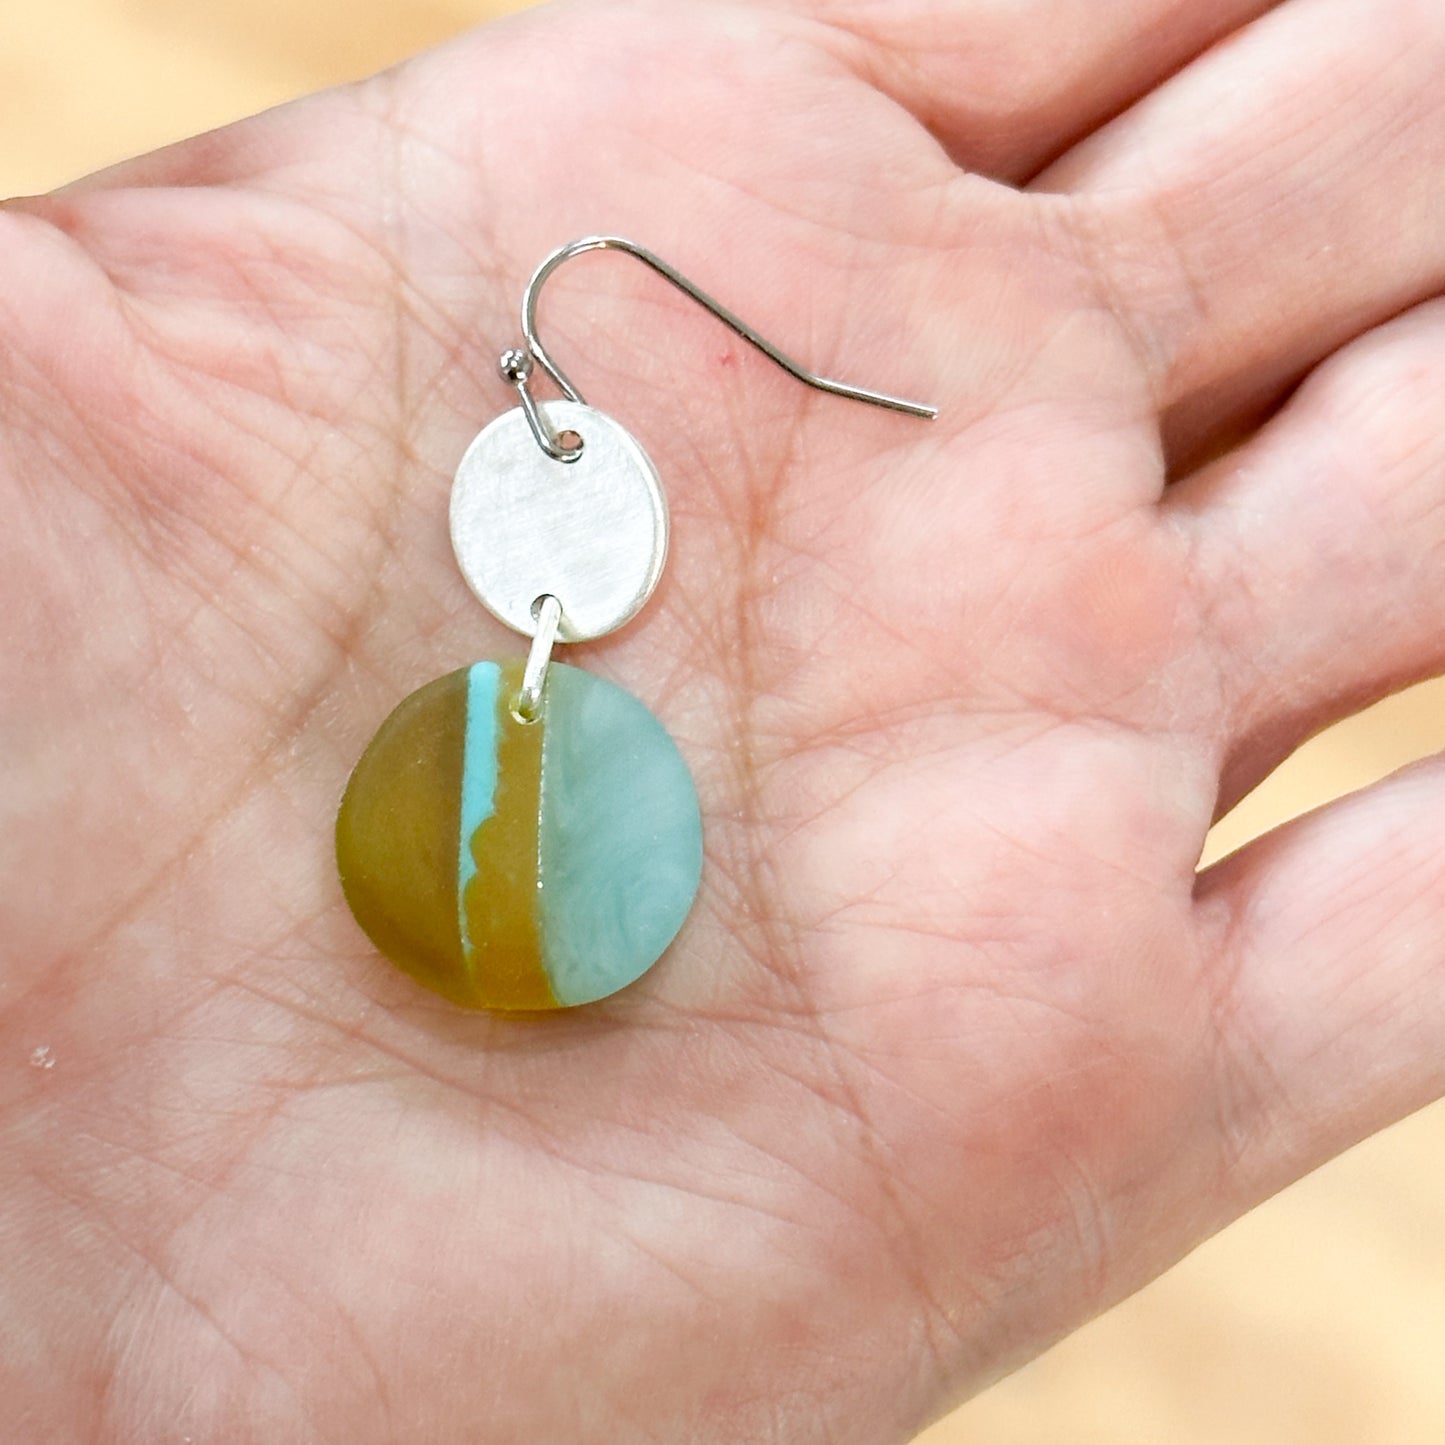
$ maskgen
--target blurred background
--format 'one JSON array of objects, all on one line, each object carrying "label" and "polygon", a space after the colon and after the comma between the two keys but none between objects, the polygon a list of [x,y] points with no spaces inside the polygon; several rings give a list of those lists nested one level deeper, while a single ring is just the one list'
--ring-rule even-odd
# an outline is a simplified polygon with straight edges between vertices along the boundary
[{"label": "blurred background", "polygon": [[[921,1445],[1396,1445],[1445,1443],[1445,1110],[1438,1105],[1353,1151],[1235,1225],[1149,1288],[924,1434]],[[522,7],[525,0],[27,0],[7,0],[0,8],[0,195],[42,191],[87,171],[322,86],[357,78],[469,26]],[[1445,682],[1401,696],[1316,739],[1214,831],[1209,857],[1216,857],[1272,825],[1445,745]]]}]

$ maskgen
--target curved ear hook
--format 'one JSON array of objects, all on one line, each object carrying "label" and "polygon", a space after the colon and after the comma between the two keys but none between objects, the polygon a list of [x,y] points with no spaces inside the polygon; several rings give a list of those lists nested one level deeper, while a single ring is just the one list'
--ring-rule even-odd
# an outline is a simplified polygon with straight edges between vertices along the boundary
[{"label": "curved ear hook", "polygon": [[564,394],[575,403],[585,404],[581,394],[543,347],[536,330],[536,314],[540,292],[548,277],[570,258],[592,250],[618,250],[634,256],[724,323],[728,328],[800,382],[821,391],[928,420],[938,415],[935,407],[820,377],[786,355],[733,313],[653,253],[634,242],[615,236],[592,236],[575,241],[552,252],[534,272],[524,293],[521,312],[525,348],[505,351],[498,366],[503,379],[515,386],[532,432],[540,447],[554,460],[575,461],[583,448],[565,448],[553,435],[529,390],[533,362],[539,363]]}]

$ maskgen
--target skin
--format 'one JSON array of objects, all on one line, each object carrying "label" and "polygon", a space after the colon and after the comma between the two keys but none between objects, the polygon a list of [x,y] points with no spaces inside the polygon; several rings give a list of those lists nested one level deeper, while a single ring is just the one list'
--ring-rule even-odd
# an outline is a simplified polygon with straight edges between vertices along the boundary
[{"label": "skin", "polygon": [[[857,0],[625,3],[530,13],[356,87],[320,96],[0,211],[0,810],[0,1399],[7,1441],[130,1442],[894,1442],[1145,1281],[1267,1194],[1445,1088],[1445,874],[1438,761],[1313,816],[1196,876],[1209,821],[1320,725],[1445,666],[1445,302],[1445,13],[1431,0],[1089,0]],[[673,732],[697,774],[709,851],[700,903],[665,961],[632,991],[578,1014],[527,1023],[465,1013],[419,990],[375,955],[348,916],[331,866],[331,818],[350,765],[396,700],[444,670],[521,649],[466,593],[445,536],[448,479],[470,435],[511,401],[493,373],[528,272],[554,244],[604,229],[645,242],[820,371],[938,403],[931,425],[805,392],[624,256],[579,258],[548,287],[543,333],[588,397],[637,433],[667,481],[676,543],[658,596],[627,631],[567,655],[638,693]]]}]

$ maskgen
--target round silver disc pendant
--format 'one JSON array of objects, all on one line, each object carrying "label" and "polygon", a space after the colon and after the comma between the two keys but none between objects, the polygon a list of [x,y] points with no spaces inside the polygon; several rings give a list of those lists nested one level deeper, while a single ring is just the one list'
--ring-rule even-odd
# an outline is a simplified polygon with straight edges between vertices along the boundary
[{"label": "round silver disc pendant", "polygon": [[520,407],[499,416],[475,437],[458,466],[450,503],[451,536],[460,570],[481,602],[504,623],[528,637],[537,631],[533,604],[544,595],[557,596],[562,608],[557,637],[569,643],[596,639],[621,627],[643,607],[659,580],[668,547],[668,514],[658,475],[640,444],[610,417],[586,405],[558,399],[539,406],[556,437],[571,431],[581,438],[582,454],[573,462],[554,461],[539,448]]}]

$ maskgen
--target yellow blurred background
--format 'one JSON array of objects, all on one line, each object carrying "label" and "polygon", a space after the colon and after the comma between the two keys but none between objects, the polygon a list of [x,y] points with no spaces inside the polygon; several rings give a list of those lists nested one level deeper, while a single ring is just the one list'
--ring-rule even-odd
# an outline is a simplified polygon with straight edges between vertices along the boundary
[{"label": "yellow blurred background", "polygon": [[[923,1445],[1433,1445],[1445,1436],[1445,1111],[1439,1105],[1371,1141],[1261,1208],[1131,1300],[925,1433]],[[527,0],[16,0],[0,5],[0,195],[40,191],[99,166],[322,86],[358,77]],[[1445,682],[1391,701],[1315,740],[1216,830],[1212,857],[1272,825],[1445,745]]]}]

